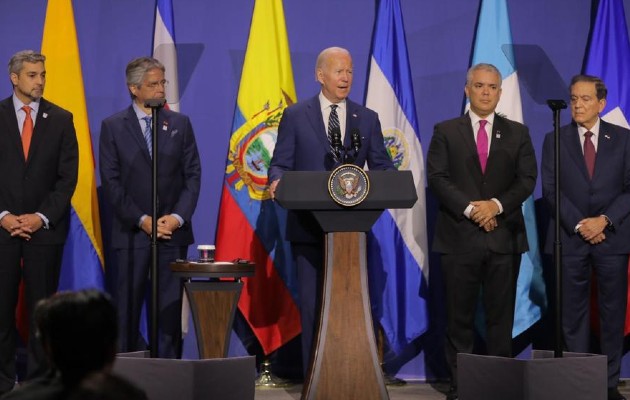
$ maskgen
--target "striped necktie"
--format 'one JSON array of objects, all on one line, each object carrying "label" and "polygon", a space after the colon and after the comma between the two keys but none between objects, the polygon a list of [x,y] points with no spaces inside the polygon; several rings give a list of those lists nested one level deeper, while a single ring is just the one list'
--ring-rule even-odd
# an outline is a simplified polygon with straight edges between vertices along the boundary
[{"label": "striped necktie", "polygon": [[151,158],[152,158],[152,125],[151,127],[152,117],[150,116],[146,116],[142,118],[145,122],[145,127],[143,133],[144,138],[147,145],[148,151]]}]

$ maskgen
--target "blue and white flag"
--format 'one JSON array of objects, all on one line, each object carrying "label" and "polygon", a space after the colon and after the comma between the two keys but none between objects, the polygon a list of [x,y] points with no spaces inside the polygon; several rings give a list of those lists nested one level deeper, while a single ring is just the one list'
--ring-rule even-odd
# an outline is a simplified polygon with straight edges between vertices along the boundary
[{"label": "blue and white flag", "polygon": [[600,77],[608,88],[607,104],[602,113],[602,118],[608,122],[625,127],[630,128],[628,121],[630,113],[630,44],[626,22],[624,8],[622,0],[600,0],[598,10],[584,67],[584,73]]},{"label": "blue and white flag", "polygon": [[373,37],[371,62],[366,101],[366,106],[378,112],[382,126],[385,144],[396,167],[400,170],[412,170],[419,201],[410,209],[387,210],[379,219],[368,236],[368,265],[371,301],[374,319],[379,321],[391,350],[399,354],[408,344],[426,331],[428,324],[427,302],[428,288],[428,265],[424,160],[421,146],[402,16],[399,0],[380,0]]},{"label": "blue and white flag", "polygon": [[153,57],[161,62],[165,67],[165,79],[170,83],[166,88],[166,96],[168,108],[174,111],[179,111],[179,104],[180,102],[179,93],[177,59],[177,53],[175,43],[174,22],[172,0],[157,0],[156,6],[153,41]]},{"label": "blue and white flag", "polygon": [[[514,60],[511,31],[506,0],[482,0],[477,28],[472,65],[480,63],[489,63],[495,65],[499,70],[502,76],[502,94],[496,110],[497,113],[517,122],[523,122],[522,108],[518,77]],[[533,195],[524,202],[522,208],[524,216],[529,247],[529,251],[522,256],[517,286],[515,312],[512,336],[516,337],[530,327],[541,318],[542,310],[546,308],[545,284],[542,275],[542,264],[540,254]]]},{"label": "blue and white flag", "polygon": [[[601,114],[603,120],[629,129],[630,105],[630,43],[623,4],[623,0],[600,0],[596,18],[592,31],[591,40],[586,56],[584,66],[584,73],[600,77],[604,82],[608,90],[606,107]],[[630,305],[627,309],[624,333],[626,335],[630,334]],[[630,290],[628,296],[628,304],[630,304]]]}]

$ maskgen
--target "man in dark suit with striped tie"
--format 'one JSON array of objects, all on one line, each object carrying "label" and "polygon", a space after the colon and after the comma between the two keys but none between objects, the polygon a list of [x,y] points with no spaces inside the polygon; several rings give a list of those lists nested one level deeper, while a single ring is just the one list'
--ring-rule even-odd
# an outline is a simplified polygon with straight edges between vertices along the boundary
[{"label": "man in dark suit with striped tie", "polygon": [[[385,147],[380,122],[376,113],[348,99],[353,79],[353,65],[350,53],[345,48],[331,47],[322,51],[317,58],[315,76],[321,87],[319,95],[286,108],[278,128],[278,137],[268,174],[270,193],[272,197],[284,171],[323,171],[332,170],[343,162],[330,145],[335,140],[348,149],[352,143],[351,132],[356,133],[361,143],[360,149],[353,163],[362,167],[367,163],[371,170],[395,170]],[[323,267],[323,231],[309,212],[294,212],[290,211],[287,220],[287,237],[290,241],[298,275],[300,308],[302,327],[302,349],[305,374],[311,357],[315,321],[318,309]]]},{"label": "man in dark suit with striped tie", "polygon": [[[145,298],[151,257],[152,211],[152,161],[150,119],[151,109],[145,106],[146,101],[152,99],[164,99],[167,82],[164,77],[165,66],[153,58],[143,57],[130,61],[126,68],[127,87],[133,102],[129,107],[107,118],[102,122],[99,152],[100,173],[105,196],[114,210],[111,241],[115,250],[117,267],[114,299],[119,313],[119,343],[121,351],[136,351],[147,347],[140,333],[140,320],[142,305]],[[170,272],[169,263],[187,257],[187,247],[194,242],[191,220],[196,206],[200,188],[201,166],[192,124],[186,115],[161,108],[157,115],[158,181],[158,219],[157,223],[159,294],[159,335],[158,354],[162,357],[179,357],[181,349],[181,282]]]}]

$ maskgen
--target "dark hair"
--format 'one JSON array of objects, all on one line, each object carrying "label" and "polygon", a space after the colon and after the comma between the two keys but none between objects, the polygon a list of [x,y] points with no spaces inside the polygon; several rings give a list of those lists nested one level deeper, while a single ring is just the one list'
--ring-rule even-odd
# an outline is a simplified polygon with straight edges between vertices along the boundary
[{"label": "dark hair", "polygon": [[83,377],[91,372],[100,370],[113,363],[116,351],[117,335],[117,319],[116,310],[108,295],[95,289],[90,289],[73,292],[69,291],[61,292],[39,302],[35,310],[34,317],[37,328],[37,333],[52,364],[60,373],[65,384],[78,383]]},{"label": "dark hair", "polygon": [[595,83],[596,93],[598,100],[606,99],[607,95],[607,89],[605,83],[598,77],[590,75],[586,75],[580,74],[582,75],[576,75],[571,79],[570,88],[572,88],[576,83],[581,82],[586,82]]},{"label": "dark hair", "polygon": [[140,389],[127,380],[121,377],[111,373],[101,372],[95,372],[86,377],[69,395],[68,400],[147,400],[147,395]]}]

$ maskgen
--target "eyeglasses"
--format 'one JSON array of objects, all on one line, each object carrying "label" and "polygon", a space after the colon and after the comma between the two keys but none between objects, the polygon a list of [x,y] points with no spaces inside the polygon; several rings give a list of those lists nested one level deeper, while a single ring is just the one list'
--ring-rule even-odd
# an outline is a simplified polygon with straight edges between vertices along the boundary
[{"label": "eyeglasses", "polygon": [[167,80],[162,80],[160,81],[150,82],[145,84],[145,86],[151,89],[155,89],[159,87],[157,86],[161,86],[165,88],[169,85],[169,81]]}]

